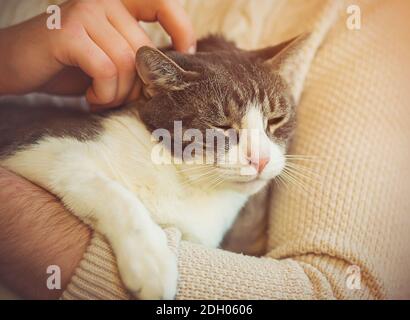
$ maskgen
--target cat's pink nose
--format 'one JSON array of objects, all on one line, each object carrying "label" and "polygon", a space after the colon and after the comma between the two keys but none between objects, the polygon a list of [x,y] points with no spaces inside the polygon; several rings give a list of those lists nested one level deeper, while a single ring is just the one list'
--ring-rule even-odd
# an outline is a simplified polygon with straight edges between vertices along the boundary
[{"label": "cat's pink nose", "polygon": [[270,157],[260,157],[262,158],[254,159],[250,159],[251,165],[256,169],[258,173],[261,173],[269,162],[270,161]]}]

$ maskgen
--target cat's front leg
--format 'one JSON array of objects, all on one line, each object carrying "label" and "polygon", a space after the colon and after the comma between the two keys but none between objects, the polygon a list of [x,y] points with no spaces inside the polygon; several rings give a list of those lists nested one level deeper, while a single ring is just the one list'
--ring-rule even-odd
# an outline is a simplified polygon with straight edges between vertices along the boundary
[{"label": "cat's front leg", "polygon": [[94,228],[105,235],[110,243],[116,256],[121,277],[126,287],[140,299],[173,299],[176,294],[178,273],[176,257],[168,247],[165,233],[151,218],[150,214],[140,200],[120,184],[108,178],[104,175],[92,169],[88,171],[84,170],[78,171],[78,167],[76,171],[59,170],[50,183],[50,187],[77,216],[91,224]]}]

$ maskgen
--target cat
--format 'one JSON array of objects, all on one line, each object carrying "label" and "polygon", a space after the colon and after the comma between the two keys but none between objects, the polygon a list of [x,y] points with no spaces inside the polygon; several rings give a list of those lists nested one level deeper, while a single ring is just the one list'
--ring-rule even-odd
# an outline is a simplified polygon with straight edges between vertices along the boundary
[{"label": "cat", "polygon": [[[197,53],[192,55],[179,53],[169,49],[139,48],[136,57],[136,67],[143,84],[144,96],[138,101],[114,110],[93,114],[72,110],[48,107],[0,106],[0,165],[28,179],[58,196],[70,211],[106,237],[115,253],[121,278],[126,287],[140,299],[172,299],[176,296],[178,275],[176,258],[167,245],[164,227],[176,227],[181,231],[183,239],[216,248],[250,196],[261,190],[284,169],[286,150],[295,128],[295,103],[289,93],[289,85],[280,72],[305,37],[298,37],[275,46],[253,51],[245,51],[220,36],[209,36],[198,41]],[[222,151],[216,147],[209,149],[209,143],[198,144],[203,152],[195,155],[187,162],[176,146],[187,147],[187,141],[181,141],[174,128],[178,121],[184,134],[192,128],[203,134],[210,130],[225,138]],[[159,163],[153,160],[153,150],[158,147],[171,163]],[[170,144],[160,143],[153,133],[159,130],[170,133]],[[211,161],[204,164],[197,162],[210,154]],[[228,131],[236,136],[232,143],[228,138]],[[248,130],[257,134],[244,134]]]}]

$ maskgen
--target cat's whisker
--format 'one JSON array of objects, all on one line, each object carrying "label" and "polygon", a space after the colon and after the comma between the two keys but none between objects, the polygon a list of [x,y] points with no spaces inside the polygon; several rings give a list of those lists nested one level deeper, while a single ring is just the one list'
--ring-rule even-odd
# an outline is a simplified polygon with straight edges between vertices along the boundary
[{"label": "cat's whisker", "polygon": [[308,155],[296,155],[292,154],[294,155],[285,155],[285,158],[294,159],[304,159],[321,160],[322,158],[323,157]]},{"label": "cat's whisker", "polygon": [[289,186],[289,188],[287,190],[288,192],[291,186],[294,186],[297,190],[301,191],[306,192],[305,188],[301,185],[300,185],[298,181],[297,181],[293,178],[289,176],[285,173],[282,174],[282,178]]},{"label": "cat's whisker", "polygon": [[287,165],[284,170],[286,170],[290,172],[305,178],[311,181],[321,182],[322,181],[322,177],[318,174],[310,170],[303,167],[299,167],[295,166]]},{"label": "cat's whisker", "polygon": [[292,163],[304,162],[313,163],[323,163],[325,159],[323,157],[304,155],[285,155],[285,158],[287,162]]},{"label": "cat's whisker", "polygon": [[225,180],[222,176],[218,175],[217,175],[215,179],[213,179],[211,183],[208,187],[208,190],[211,191],[217,188],[220,184],[224,182]]},{"label": "cat's whisker", "polygon": [[205,188],[209,189],[209,185],[211,185],[216,181],[219,179],[219,173],[215,171],[210,174],[202,179],[201,178],[201,183]]},{"label": "cat's whisker", "polygon": [[281,185],[280,182],[279,176],[277,176],[273,179],[277,187],[280,188]]},{"label": "cat's whisker", "polygon": [[285,166],[286,167],[290,167],[299,169],[300,168],[302,169],[310,172],[316,174],[316,172],[311,169],[308,165],[297,163],[287,162]]},{"label": "cat's whisker", "polygon": [[215,189],[221,184],[224,182],[228,181],[232,181],[235,180],[234,177],[227,175],[220,175],[219,172],[217,178],[213,180],[215,182],[213,182],[214,184],[210,190],[212,190],[211,191]]},{"label": "cat's whisker", "polygon": [[222,177],[211,189],[211,191],[215,189],[225,181]]},{"label": "cat's whisker", "polygon": [[283,177],[279,175],[279,176],[276,177],[278,181],[281,184],[279,185],[283,185],[288,192],[289,188],[287,182]]},{"label": "cat's whisker", "polygon": [[306,155],[290,154],[285,154],[285,157],[289,157],[289,158],[293,157],[304,158],[309,158],[318,159],[319,157],[320,156],[310,155]]},{"label": "cat's whisker", "polygon": [[211,172],[208,172],[208,171],[200,175],[193,178],[188,178],[183,182],[179,185],[184,188],[192,185],[196,183],[197,183],[205,178],[211,174]]},{"label": "cat's whisker", "polygon": [[286,165],[290,164],[293,165],[298,165],[308,167],[306,166],[314,165],[318,165],[323,164],[323,162],[318,160],[302,159],[295,160],[293,159],[286,159]]},{"label": "cat's whisker", "polygon": [[282,174],[284,178],[285,178],[290,182],[296,187],[300,190],[305,192],[308,194],[310,194],[309,187],[302,181],[290,173],[285,171]]},{"label": "cat's whisker", "polygon": [[214,165],[210,164],[208,165],[203,165],[187,168],[178,169],[179,172],[191,172],[195,171],[200,170],[208,169]]},{"label": "cat's whisker", "polygon": [[178,172],[181,173],[182,173],[186,175],[194,176],[201,173],[206,172],[207,172],[211,169],[208,167],[206,168],[201,168],[189,170],[181,171]]},{"label": "cat's whisker", "polygon": [[305,185],[305,181],[301,179],[301,178],[286,170],[285,169],[282,173],[282,176],[290,181],[294,182],[292,183],[297,183],[299,185]]},{"label": "cat's whisker", "polygon": [[303,165],[287,163],[285,166],[285,169],[296,172],[300,172],[303,173],[308,176],[311,177],[315,178],[320,179],[322,178],[320,174],[316,171],[313,169]]},{"label": "cat's whisker", "polygon": [[290,162],[295,163],[302,162],[319,163],[323,163],[323,160],[319,159],[309,158],[298,158],[294,157],[296,158],[285,158],[287,162]]},{"label": "cat's whisker", "polygon": [[289,191],[291,188],[292,184],[286,177],[282,175],[281,178],[285,186],[287,191]]},{"label": "cat's whisker", "polygon": [[210,169],[203,169],[205,170],[200,170],[186,173],[186,177],[185,175],[186,180],[193,182],[214,171]]},{"label": "cat's whisker", "polygon": [[306,186],[319,184],[320,185],[322,184],[321,181],[302,175],[304,174],[294,172],[286,171],[284,172],[286,173],[295,179],[302,184]]},{"label": "cat's whisker", "polygon": [[300,172],[293,170],[290,168],[285,168],[283,172],[284,172],[298,179],[298,181],[305,182],[316,182],[316,180],[314,177],[308,176]]},{"label": "cat's whisker", "polygon": [[183,187],[185,187],[195,183],[197,183],[211,175],[211,176],[216,173],[216,169],[215,168],[211,168],[204,173],[201,173],[197,176],[191,178],[193,179],[188,179],[180,185]]}]

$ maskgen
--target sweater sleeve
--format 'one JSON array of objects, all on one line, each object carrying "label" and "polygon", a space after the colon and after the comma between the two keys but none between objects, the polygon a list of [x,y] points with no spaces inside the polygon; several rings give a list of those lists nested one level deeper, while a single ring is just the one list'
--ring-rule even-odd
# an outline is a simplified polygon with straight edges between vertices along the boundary
[{"label": "sweater sleeve", "polygon": [[[170,246],[178,256],[179,282],[177,299],[243,299],[314,298],[313,288],[307,275],[299,264],[292,260],[276,261],[272,259],[249,257],[216,249],[211,249],[180,240],[180,233],[175,229],[168,229],[167,233]],[[101,299],[105,300],[118,299],[134,299],[124,288],[120,279],[112,250],[108,244],[102,236],[95,234],[87,251],[71,282],[61,297],[65,300],[88,299]]]},{"label": "sweater sleeve", "polygon": [[[331,299],[335,298],[329,281],[321,271],[308,263],[292,259],[276,260],[268,257],[258,258],[206,247],[180,240],[180,232],[175,229],[166,229],[169,245],[178,257],[179,283],[176,299],[192,299]],[[64,300],[122,300],[134,299],[122,285],[113,253],[109,245],[101,235],[94,234],[90,245],[72,280],[61,297]],[[346,266],[346,262],[325,258],[328,271],[339,275]],[[365,292],[361,291],[362,298]]]},{"label": "sweater sleeve", "polygon": [[[269,205],[268,253],[263,257],[258,258],[205,247],[180,240],[180,233],[174,229],[167,230],[169,244],[178,257],[179,278],[177,299],[355,299],[410,298],[410,217],[409,213],[410,203],[408,192],[410,188],[410,122],[408,81],[410,76],[410,42],[406,41],[410,24],[405,14],[410,10],[410,1],[395,0],[384,2],[356,1],[364,18],[360,30],[348,29],[345,16],[334,26],[316,56],[308,76],[298,111],[298,126],[291,153],[311,157],[300,157],[297,165],[300,169],[296,177],[287,180],[287,188],[276,189]],[[102,238],[96,234],[71,283],[63,295],[62,299],[130,299],[119,279],[112,251]],[[274,29],[266,27],[266,34]]]}]

